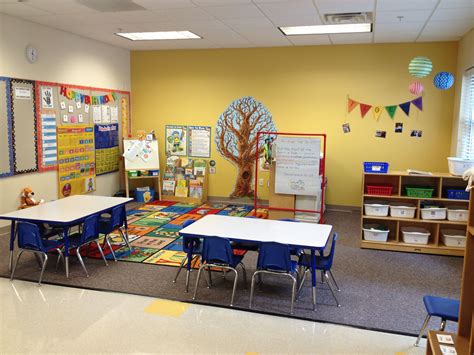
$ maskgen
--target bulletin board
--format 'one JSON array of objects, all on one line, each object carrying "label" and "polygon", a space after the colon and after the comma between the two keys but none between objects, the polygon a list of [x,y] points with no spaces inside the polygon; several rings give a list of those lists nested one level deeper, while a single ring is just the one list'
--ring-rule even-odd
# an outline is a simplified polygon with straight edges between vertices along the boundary
[{"label": "bulletin board", "polygon": [[94,136],[94,129],[93,125],[77,125],[75,126],[65,126],[57,128],[58,160],[58,174],[59,196],[61,198],[73,195],[88,193],[94,191],[96,187],[95,155]]},{"label": "bulletin board", "polygon": [[10,93],[11,97],[12,125],[13,166],[15,174],[33,172],[38,170],[37,137],[37,128],[35,104],[36,99],[35,90],[35,81],[16,79],[11,79]]},{"label": "bulletin board", "polygon": [[0,177],[5,177],[13,174],[13,147],[11,143],[12,132],[11,117],[11,107],[10,84],[10,80],[4,77],[0,77]]},{"label": "bulletin board", "polygon": [[120,170],[119,168],[119,126],[116,122],[115,124],[94,124],[96,168],[96,175],[100,175]]},{"label": "bulletin board", "polygon": [[[160,170],[158,141],[156,140],[150,141],[124,140],[124,158],[125,170]],[[147,160],[142,159],[140,156],[140,151],[138,150],[132,154],[128,158],[126,153],[133,152],[135,145],[140,142],[145,142],[149,143],[151,151]]]}]

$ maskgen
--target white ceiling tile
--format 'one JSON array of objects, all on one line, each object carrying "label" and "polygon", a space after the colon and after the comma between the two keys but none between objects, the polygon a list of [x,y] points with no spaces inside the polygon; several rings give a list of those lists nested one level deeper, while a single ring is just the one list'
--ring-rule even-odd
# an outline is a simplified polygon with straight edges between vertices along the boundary
[{"label": "white ceiling tile", "polygon": [[416,40],[417,34],[406,33],[402,34],[389,33],[379,34],[375,33],[374,38],[374,43],[390,43],[388,42],[396,43],[400,43],[413,42]]},{"label": "white ceiling tile", "polygon": [[133,0],[133,2],[147,9],[152,9],[150,10],[159,9],[175,8],[190,7],[195,7],[191,0]]},{"label": "white ceiling tile", "polygon": [[161,22],[141,23],[140,25],[148,31],[166,31],[187,30],[191,31],[197,34],[202,36],[206,33],[210,31],[215,31],[226,30],[230,29],[226,25],[221,22],[217,20],[206,20],[202,21],[190,21],[180,22],[176,21],[172,22]]},{"label": "white ceiling tile", "polygon": [[241,5],[215,6],[203,7],[203,9],[217,18],[224,20],[229,19],[233,19],[253,17],[253,18],[258,17],[262,17],[266,16],[254,5],[250,4],[243,4]]},{"label": "white ceiling tile", "polygon": [[470,20],[474,22],[474,8],[466,8],[444,9],[440,9],[436,9],[431,18],[430,21],[451,21],[466,20]]},{"label": "white ceiling tile", "polygon": [[430,10],[434,9],[436,5],[439,0],[377,0],[377,11],[392,11],[415,10]]},{"label": "white ceiling tile", "polygon": [[183,8],[174,8],[158,10],[153,11],[164,16],[170,21],[185,21],[206,20],[210,20],[214,19],[214,17],[202,9],[197,7],[187,7]]},{"label": "white ceiling tile", "polygon": [[425,27],[422,33],[429,36],[437,36],[444,37],[442,36],[451,37],[461,37],[473,27],[472,21],[468,20],[464,20],[462,21],[430,21]]},{"label": "white ceiling tile", "polygon": [[275,17],[293,17],[306,16],[304,17],[313,16],[318,16],[315,6],[311,0],[296,0],[289,2],[267,3],[262,3],[257,6],[271,19]]},{"label": "white ceiling tile", "polygon": [[319,25],[323,24],[318,15],[314,15],[312,16],[282,16],[272,17],[271,20],[274,25],[278,27],[291,26],[302,26]]},{"label": "white ceiling tile", "polygon": [[127,11],[115,12],[115,16],[125,23],[133,23],[150,22],[154,22],[163,21],[164,19],[168,19],[168,16],[153,11],[147,10],[140,10],[136,11]]},{"label": "white ceiling tile", "polygon": [[418,34],[423,27],[425,22],[410,22],[408,23],[382,23],[374,25],[374,31],[377,35],[377,33],[391,33],[395,35],[398,33],[414,33]]},{"label": "white ceiling tile", "polygon": [[336,13],[359,12],[367,12],[374,11],[375,0],[337,0],[339,1],[331,0],[315,0],[315,3],[321,15],[325,14]]},{"label": "white ceiling tile", "polygon": [[227,19],[221,22],[225,23],[228,26],[236,30],[255,29],[278,29],[271,21],[264,17],[262,18],[251,18]]},{"label": "white ceiling tile", "polygon": [[300,35],[302,36],[296,35],[298,36],[287,36],[288,40],[289,40],[295,45],[327,45],[331,44],[329,38],[329,36],[325,35]]},{"label": "white ceiling tile", "polygon": [[27,4],[31,7],[49,12],[49,13],[60,14],[70,14],[79,13],[84,14],[86,13],[97,12],[96,10],[92,9],[74,1],[70,0],[30,0]]},{"label": "white ceiling tile", "polygon": [[470,0],[441,0],[440,5],[439,3],[438,8],[469,8],[469,7],[473,8],[474,6],[474,1]]},{"label": "white ceiling tile", "polygon": [[417,43],[422,42],[431,42],[450,41],[459,41],[461,37],[457,36],[452,36],[441,34],[443,35],[426,35],[422,34],[416,41]]},{"label": "white ceiling tile", "polygon": [[244,4],[250,4],[253,2],[250,0],[193,0],[193,3],[199,6],[216,6],[225,5]]},{"label": "white ceiling tile", "polygon": [[38,16],[51,14],[49,12],[29,6],[25,3],[0,3],[0,13],[8,14],[9,15],[19,17],[21,18],[27,16]]},{"label": "white ceiling tile", "polygon": [[371,43],[372,41],[373,34],[371,33],[354,33],[352,34],[339,34],[329,35],[330,39],[333,44],[346,44],[367,43]]},{"label": "white ceiling tile", "polygon": [[[430,10],[415,10],[411,11],[387,11],[389,12],[381,11],[377,11],[376,15],[375,24],[382,23],[395,23],[418,22],[426,22],[432,11]],[[401,19],[397,18],[401,16]]]}]

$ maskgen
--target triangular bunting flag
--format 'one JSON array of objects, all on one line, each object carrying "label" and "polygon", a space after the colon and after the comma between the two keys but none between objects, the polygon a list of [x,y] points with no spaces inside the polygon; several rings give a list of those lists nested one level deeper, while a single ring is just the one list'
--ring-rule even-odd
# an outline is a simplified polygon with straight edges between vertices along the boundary
[{"label": "triangular bunting flag", "polygon": [[399,104],[399,106],[408,117],[409,115],[410,109],[410,105],[411,101]]},{"label": "triangular bunting flag", "polygon": [[411,101],[412,104],[415,105],[421,112],[423,109],[422,96],[419,97]]},{"label": "triangular bunting flag", "polygon": [[356,101],[349,98],[348,99],[348,113],[350,113],[359,103]]},{"label": "triangular bunting flag", "polygon": [[360,104],[360,109],[361,117],[364,118],[367,113],[371,108],[373,106],[361,103]]},{"label": "triangular bunting flag", "polygon": [[374,106],[373,109],[374,118],[378,121],[380,116],[383,111],[383,106]]},{"label": "triangular bunting flag", "polygon": [[397,108],[397,105],[393,105],[391,106],[385,106],[385,108],[391,119],[393,119]]}]

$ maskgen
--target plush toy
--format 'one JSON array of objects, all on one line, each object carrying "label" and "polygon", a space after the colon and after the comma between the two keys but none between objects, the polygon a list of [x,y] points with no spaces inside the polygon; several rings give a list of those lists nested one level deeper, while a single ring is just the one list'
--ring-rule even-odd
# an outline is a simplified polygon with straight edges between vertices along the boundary
[{"label": "plush toy", "polygon": [[19,209],[23,209],[37,205],[44,202],[44,200],[35,201],[34,197],[33,199],[34,193],[31,187],[27,187],[22,190],[21,194],[20,203]]}]

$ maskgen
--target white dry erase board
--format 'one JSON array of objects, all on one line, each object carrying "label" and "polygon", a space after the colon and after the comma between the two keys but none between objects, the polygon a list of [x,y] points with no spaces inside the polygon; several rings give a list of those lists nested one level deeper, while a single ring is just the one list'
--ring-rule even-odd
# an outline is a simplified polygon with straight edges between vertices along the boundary
[{"label": "white dry erase board", "polygon": [[291,137],[278,137],[276,147],[275,193],[286,194],[310,196],[316,196],[320,188],[321,181],[319,175],[321,142],[320,138],[308,137]]},{"label": "white dry erase board", "polygon": [[[124,146],[124,158],[125,170],[160,170],[158,140],[149,141],[129,140],[123,140]],[[144,144],[148,144],[147,148]],[[143,151],[149,149],[147,152]]]}]

